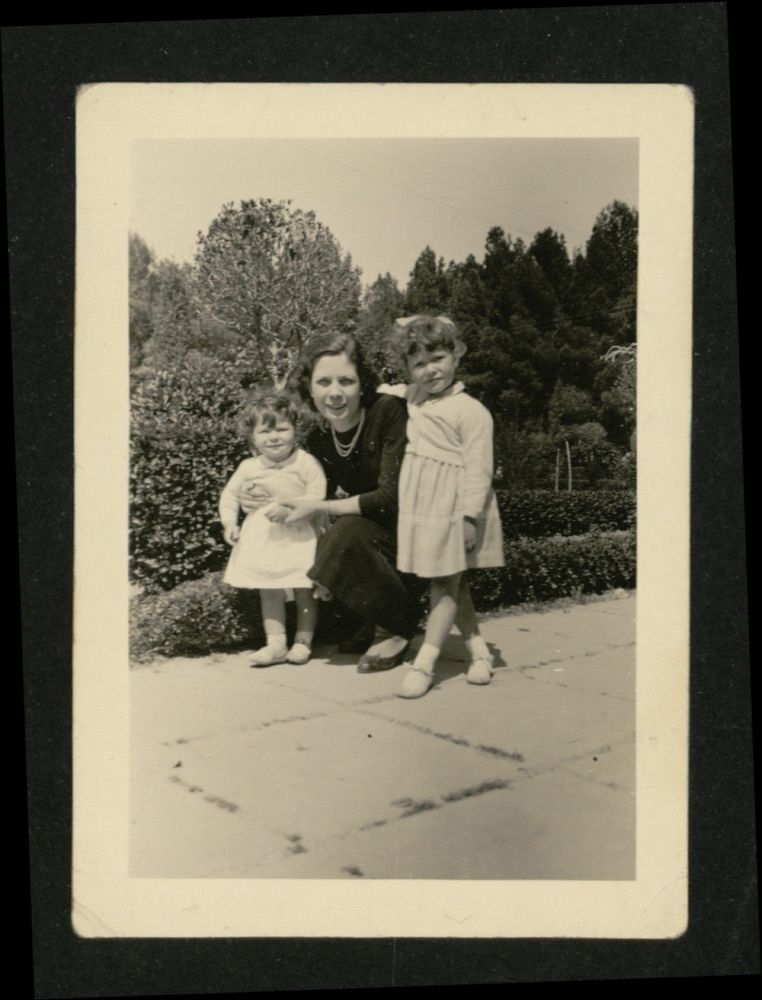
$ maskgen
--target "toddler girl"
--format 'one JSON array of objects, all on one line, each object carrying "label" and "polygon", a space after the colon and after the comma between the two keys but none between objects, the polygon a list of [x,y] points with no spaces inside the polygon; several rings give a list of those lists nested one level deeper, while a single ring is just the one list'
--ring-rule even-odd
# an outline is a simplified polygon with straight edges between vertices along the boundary
[{"label": "toddler girl", "polygon": [[435,664],[454,622],[463,636],[472,659],[466,678],[472,684],[489,684],[492,674],[491,655],[479,629],[464,570],[473,567],[494,567],[504,565],[501,525],[492,484],[493,464],[492,419],[487,409],[464,391],[463,383],[455,381],[456,368],[466,349],[449,317],[414,316],[396,321],[391,336],[391,351],[409,377],[410,385],[385,386],[380,389],[406,398],[408,411],[408,442],[402,466],[399,490],[398,569],[430,580],[430,610],[423,643],[398,693],[401,697],[414,698],[424,695],[433,682]]},{"label": "toddler girl", "polygon": [[[291,511],[279,502],[303,499],[322,500],[326,494],[326,481],[320,462],[296,446],[296,433],[299,411],[294,401],[284,393],[271,392],[254,395],[241,414],[240,427],[255,457],[244,459],[222,491],[219,508],[225,539],[233,548],[223,580],[234,587],[259,590],[267,643],[252,655],[250,666],[263,667],[285,661],[302,664],[309,660],[317,615],[316,605],[307,571],[314,561],[318,529],[309,519],[288,525],[281,523]],[[239,528],[239,493],[244,483],[271,497],[269,501],[248,513]],[[285,619],[285,588],[293,589],[297,610],[296,636],[291,649],[287,649]]]}]

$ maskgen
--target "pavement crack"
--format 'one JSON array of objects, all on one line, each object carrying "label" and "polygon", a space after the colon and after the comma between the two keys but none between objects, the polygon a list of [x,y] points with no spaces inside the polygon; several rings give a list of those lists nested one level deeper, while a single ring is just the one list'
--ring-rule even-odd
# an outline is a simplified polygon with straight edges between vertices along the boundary
[{"label": "pavement crack", "polygon": [[362,832],[366,832],[424,812],[442,808],[448,805],[494,791],[510,789],[513,783],[507,778],[488,779],[480,784],[445,793],[439,796],[439,803],[432,800],[417,800],[410,798],[394,799],[390,804],[395,807],[403,809],[401,813],[391,818],[378,819],[365,824],[358,829]]},{"label": "pavement crack", "polygon": [[442,800],[447,803],[455,802],[487,793],[491,791],[511,788],[511,782],[506,779],[493,779],[482,782],[478,785],[473,786],[447,793],[442,796]]},{"label": "pavement crack", "polygon": [[583,775],[576,771],[570,770],[568,773],[573,777],[584,782],[601,788],[605,788],[618,793],[625,793],[627,790],[621,785],[616,782],[611,781],[607,782],[597,779],[591,775]]},{"label": "pavement crack", "polygon": [[[236,804],[220,796],[212,794],[204,794],[203,800],[225,811],[232,813],[238,812],[241,808]],[[182,787],[191,794],[203,794],[205,790],[200,786],[187,781],[175,774],[169,775],[169,781]]]},{"label": "pavement crack", "polygon": [[330,712],[319,712],[306,715],[293,714],[285,717],[268,720],[259,724],[255,727],[250,727],[254,730],[262,730],[270,727],[276,725],[288,724],[293,722],[310,721],[319,718],[323,718],[330,714]]},{"label": "pavement crack", "polygon": [[395,800],[392,805],[400,807],[404,807],[404,811],[399,815],[398,819],[406,818],[422,812],[440,808],[437,804],[430,800],[422,800],[418,801],[410,799],[404,799],[400,800]]},{"label": "pavement crack", "polygon": [[[599,757],[625,746],[632,745],[632,738],[613,744],[605,744],[596,749],[588,750],[559,759],[540,767],[520,767],[518,776],[516,780],[526,780],[543,776],[559,769],[566,768],[571,764],[584,760],[588,761],[594,757]],[[575,772],[568,771],[569,775]]]},{"label": "pavement crack", "polygon": [[501,748],[481,744],[475,746],[474,749],[482,753],[499,757],[505,759],[509,759],[520,763],[524,761],[523,755],[517,752],[512,752],[506,751]]},{"label": "pavement crack", "polygon": [[[329,711],[320,711],[308,714],[294,714],[267,720],[251,725],[238,726],[237,733],[251,733],[263,731],[275,725],[283,725],[295,722],[310,721],[323,718],[333,713]],[[169,747],[174,746],[185,746],[198,753],[194,744],[229,735],[230,729],[220,729],[190,737],[181,737],[169,742],[163,741],[161,745]],[[335,702],[336,707],[342,703]]]},{"label": "pavement crack", "polygon": [[523,754],[513,751],[508,751],[501,748],[479,744],[475,745],[463,737],[458,737],[451,734],[434,730],[427,726],[408,720],[360,709],[354,706],[355,711],[368,715],[407,729],[411,729],[424,735],[430,736],[480,753],[520,762],[524,760]]},{"label": "pavement crack", "polygon": [[508,668],[523,673],[528,670],[536,670],[542,667],[558,663],[572,663],[575,661],[603,655],[608,652],[630,648],[635,646],[635,642],[631,641],[623,644],[605,644],[599,649],[561,657],[556,657],[545,660],[541,660],[534,663],[522,664],[514,668]]}]

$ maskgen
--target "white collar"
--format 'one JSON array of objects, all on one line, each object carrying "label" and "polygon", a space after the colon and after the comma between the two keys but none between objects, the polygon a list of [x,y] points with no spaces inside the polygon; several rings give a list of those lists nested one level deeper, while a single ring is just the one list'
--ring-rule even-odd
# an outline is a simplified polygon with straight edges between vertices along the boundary
[{"label": "white collar", "polygon": [[428,399],[434,400],[451,396],[464,391],[465,387],[463,382],[459,381],[453,383],[446,393],[441,396],[431,396],[413,384],[383,384],[377,387],[377,393],[396,396],[403,399],[412,404],[418,404],[424,402]]},{"label": "white collar", "polygon": [[429,400],[433,402],[450,397],[464,391],[465,387],[463,381],[455,381],[448,389],[445,393],[437,395],[431,395],[427,393],[420,387],[413,385],[408,387],[409,391],[407,396],[408,402],[415,405],[419,405]]},{"label": "white collar", "polygon": [[285,459],[283,461],[277,462],[261,454],[257,456],[264,469],[282,468],[290,464],[295,461],[298,450],[296,447],[293,452]]}]

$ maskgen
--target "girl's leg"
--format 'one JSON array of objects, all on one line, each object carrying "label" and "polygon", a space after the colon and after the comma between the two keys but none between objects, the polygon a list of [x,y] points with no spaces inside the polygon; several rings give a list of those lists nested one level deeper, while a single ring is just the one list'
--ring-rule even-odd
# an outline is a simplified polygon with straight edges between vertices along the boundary
[{"label": "girl's leg", "polygon": [[285,660],[287,650],[285,620],[285,596],[283,590],[260,590],[260,597],[264,627],[267,641],[265,646],[255,651],[250,660],[250,665],[254,667],[265,667]]},{"label": "girl's leg", "polygon": [[425,630],[424,645],[429,645],[440,651],[447,638],[455,621],[458,609],[458,596],[462,574],[458,573],[448,577],[431,580],[430,599],[430,611]]},{"label": "girl's leg", "polygon": [[404,680],[401,688],[398,693],[401,697],[413,698],[422,696],[429,688],[433,680],[433,672],[442,647],[456,619],[458,608],[458,601],[461,573],[452,576],[432,580],[430,590],[430,611],[426,626],[424,640],[414,662],[413,667]]},{"label": "girl's leg", "polygon": [[305,664],[310,659],[312,642],[317,620],[317,602],[311,589],[303,588],[298,588],[293,591],[296,607],[296,630],[294,643],[286,656],[289,663]]},{"label": "girl's leg", "polygon": [[492,674],[492,657],[486,643],[480,633],[466,575],[464,573],[461,579],[458,600],[458,610],[455,623],[464,639],[470,655],[471,662],[467,675],[468,682],[475,684],[489,684]]},{"label": "girl's leg", "polygon": [[475,637],[479,637],[479,629],[475,611],[471,597],[470,589],[465,572],[461,577],[458,595],[458,609],[455,623],[470,650],[469,643],[473,641]]}]

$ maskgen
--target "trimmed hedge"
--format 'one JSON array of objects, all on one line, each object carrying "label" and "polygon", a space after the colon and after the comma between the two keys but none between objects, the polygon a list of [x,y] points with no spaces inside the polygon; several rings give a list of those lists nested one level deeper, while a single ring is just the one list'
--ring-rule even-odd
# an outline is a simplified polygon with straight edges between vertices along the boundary
[{"label": "trimmed hedge", "polygon": [[205,655],[218,649],[228,649],[254,642],[260,646],[264,640],[259,598],[256,593],[237,590],[223,583],[219,573],[210,573],[197,580],[185,582],[171,590],[157,593],[142,593],[130,599],[130,655],[138,662],[155,656]]},{"label": "trimmed hedge", "polygon": [[500,569],[478,571],[473,576],[471,585],[476,608],[481,611],[518,604],[539,602],[583,594],[594,594],[617,588],[634,589],[636,581],[636,541],[634,531],[603,534],[593,533],[578,537],[559,536],[542,539],[523,538],[506,543],[506,566]]},{"label": "trimmed hedge", "polygon": [[168,590],[183,582],[197,579],[207,572],[221,569],[229,552],[219,524],[218,503],[222,487],[246,452],[237,432],[236,419],[242,396],[241,382],[232,366],[190,354],[180,369],[151,373],[138,384],[131,399],[130,524],[130,576],[149,590]]},{"label": "trimmed hedge", "polygon": [[[592,533],[581,537],[523,538],[506,543],[506,567],[471,573],[472,592],[477,610],[484,611],[512,605],[538,602],[618,588],[631,589],[635,584],[635,533],[631,531],[605,534]],[[259,602],[256,593],[237,590],[224,584],[217,572],[162,593],[144,593],[130,600],[130,649],[133,660],[142,661],[158,656],[206,655],[213,651],[255,647],[264,643]],[[356,629],[358,621],[335,603],[320,605],[319,640],[332,642]],[[427,596],[424,592],[421,602],[421,621],[425,620]]]},{"label": "trimmed hedge", "polygon": [[[220,573],[210,573],[197,580],[184,582],[170,591],[152,592],[146,591],[131,598],[129,622],[130,657],[135,661],[140,662],[159,656],[207,655],[216,651],[258,647],[265,642],[260,603],[258,592],[238,589],[223,583]],[[355,631],[360,626],[360,620],[340,603],[321,604],[317,637],[320,642],[336,642]],[[290,601],[286,606],[286,625],[291,635],[294,628],[294,605]]]},{"label": "trimmed hedge", "polygon": [[574,536],[596,531],[605,532],[631,529],[635,527],[636,513],[636,497],[634,491],[617,489],[556,492],[540,490],[526,491],[496,491],[505,537],[511,539],[522,537],[537,538],[557,535]]}]

